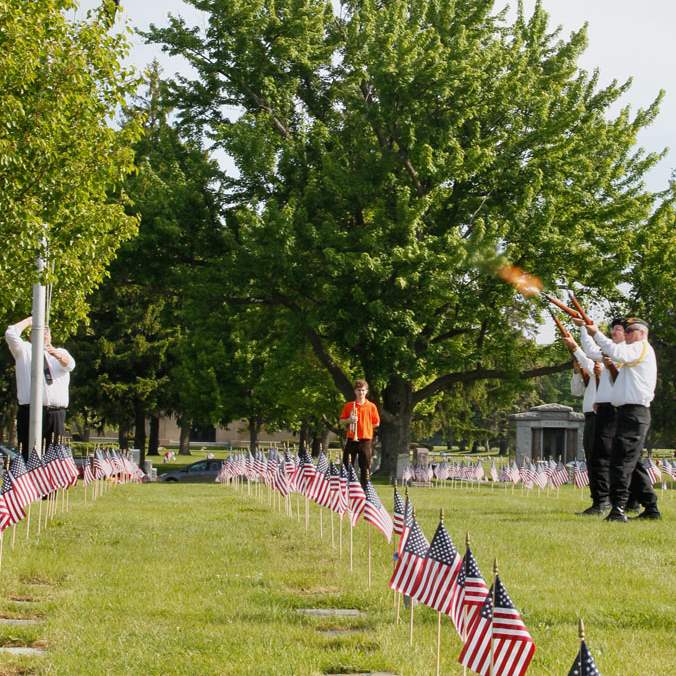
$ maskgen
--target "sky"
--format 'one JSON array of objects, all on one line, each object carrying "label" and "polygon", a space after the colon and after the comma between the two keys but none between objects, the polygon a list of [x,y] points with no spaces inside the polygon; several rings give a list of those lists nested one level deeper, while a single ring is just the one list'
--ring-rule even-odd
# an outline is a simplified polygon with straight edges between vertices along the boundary
[{"label": "sky", "polygon": [[[562,25],[564,36],[588,22],[588,47],[580,61],[580,66],[588,70],[599,67],[602,85],[615,79],[623,81],[632,76],[633,85],[614,111],[627,104],[634,110],[649,105],[661,89],[667,90],[659,116],[651,126],[641,132],[638,141],[646,150],[659,152],[668,146],[671,152],[648,175],[648,187],[654,190],[665,188],[676,165],[676,50],[673,46],[673,28],[676,24],[676,2],[672,0],[646,0],[642,4],[632,0],[542,0],[550,16],[550,26]],[[204,14],[180,0],[122,0],[124,15],[133,27],[144,29],[151,23],[161,26],[167,23],[166,18],[169,13],[181,16],[191,25],[206,26]],[[165,76],[188,70],[186,64],[161,52],[158,46],[145,44],[140,36],[134,35],[130,62],[142,69],[155,58],[160,62]],[[75,14],[82,16],[85,11],[98,5],[100,0],[80,0],[80,8]],[[523,0],[526,10],[532,10],[536,0]],[[498,0],[495,7],[502,7],[509,3]]]}]

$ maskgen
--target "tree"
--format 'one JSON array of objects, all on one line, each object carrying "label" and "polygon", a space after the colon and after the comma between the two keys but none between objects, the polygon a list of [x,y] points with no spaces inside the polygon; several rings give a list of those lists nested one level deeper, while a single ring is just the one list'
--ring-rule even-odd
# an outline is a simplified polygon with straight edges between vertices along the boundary
[{"label": "tree", "polygon": [[239,173],[230,179],[230,208],[225,216],[230,254],[224,259],[222,284],[212,303],[263,305],[301,320],[296,340],[307,340],[341,392],[352,398],[352,376],[364,373],[381,410],[384,471],[392,472],[398,450],[407,448],[413,411],[429,398],[456,385],[485,380],[519,381],[568,367],[522,336],[540,317],[540,306],[520,299],[493,274],[505,259],[537,273],[548,287],[574,279],[587,286],[588,298],[611,291],[629,260],[634,234],[646,224],[654,201],[641,179],[658,158],[633,148],[637,132],[656,116],[658,102],[632,116],[626,108],[614,119],[608,112],[630,83],[598,87],[598,74],[581,71],[576,62],[586,43],[584,28],[564,40],[548,30],[546,13],[538,3],[531,18],[520,12],[511,26],[489,0],[445,4],[430,0],[355,1],[342,3],[339,15],[323,0],[191,1],[208,15],[206,32],[172,16],[167,28],[150,27],[149,39],[186,58],[195,69],[196,79],[180,77],[171,87],[182,127],[210,139],[233,158]]},{"label": "tree", "polygon": [[133,167],[132,143],[139,135],[139,124],[133,120],[118,130],[111,124],[118,108],[137,83],[122,62],[128,50],[126,35],[109,33],[114,13],[112,1],[105,0],[98,11],[77,22],[66,17],[66,11],[76,6],[72,0],[51,0],[43,2],[6,1],[0,4],[0,222],[4,241],[0,255],[0,317],[29,314],[32,283],[36,282],[35,259],[45,237],[52,266],[45,280],[56,283],[52,314],[65,332],[70,332],[86,314],[86,298],[101,281],[120,244],[135,234],[138,219],[124,213],[124,195],[111,199]]},{"label": "tree", "polygon": [[[146,422],[149,418],[151,430],[149,454],[157,453],[157,423],[160,412],[181,414],[179,403],[180,384],[170,378],[185,330],[180,311],[182,300],[193,280],[192,269],[202,266],[206,252],[216,256],[222,248],[216,205],[219,196],[213,188],[217,168],[196,142],[183,140],[168,121],[169,110],[162,98],[158,65],[154,64],[149,73],[146,92],[127,113],[128,119],[144,118],[143,135],[135,145],[137,171],[125,181],[124,189],[129,196],[127,209],[131,217],[140,221],[138,236],[121,247],[106,280],[91,301],[90,326],[80,334],[85,344],[72,350],[88,356],[97,394],[86,384],[85,398],[75,396],[80,405],[96,401],[99,413],[108,421],[120,426],[122,439],[133,426],[135,432],[134,445],[144,453],[146,442]],[[86,345],[94,343],[93,351]]]}]

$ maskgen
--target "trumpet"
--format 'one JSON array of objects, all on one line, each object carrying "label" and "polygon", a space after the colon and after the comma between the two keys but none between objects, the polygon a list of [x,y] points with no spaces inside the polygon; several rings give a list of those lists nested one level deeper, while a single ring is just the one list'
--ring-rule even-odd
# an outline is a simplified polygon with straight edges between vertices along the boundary
[{"label": "trumpet", "polygon": [[353,413],[356,415],[357,419],[355,422],[351,423],[353,434],[353,441],[359,442],[358,433],[358,415],[357,402],[355,401],[353,405]]}]

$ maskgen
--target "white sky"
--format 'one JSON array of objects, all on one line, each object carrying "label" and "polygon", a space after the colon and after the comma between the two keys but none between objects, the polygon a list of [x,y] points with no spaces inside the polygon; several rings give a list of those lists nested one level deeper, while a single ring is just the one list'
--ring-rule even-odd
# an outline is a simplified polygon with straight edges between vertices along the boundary
[{"label": "white sky", "polygon": [[[672,148],[669,153],[648,176],[649,187],[655,190],[666,187],[671,173],[676,166],[676,50],[674,46],[673,31],[676,24],[676,2],[672,0],[647,0],[639,4],[632,0],[544,0],[544,5],[550,16],[550,26],[561,25],[565,36],[588,21],[589,46],[579,62],[582,67],[589,70],[599,67],[602,85],[614,79],[621,81],[633,76],[633,84],[628,94],[620,101],[621,106],[629,104],[633,110],[649,105],[661,88],[667,90],[660,114],[652,126],[641,133],[638,143],[650,151],[660,151],[666,147]],[[125,15],[133,27],[144,29],[152,22],[160,26],[165,24],[168,13],[183,16],[190,25],[205,26],[206,22],[202,14],[181,0],[121,0]],[[166,76],[178,71],[185,72],[187,67],[180,61],[165,54],[155,45],[145,45],[139,36],[134,36],[131,61],[141,69],[156,57],[160,63]],[[79,14],[98,5],[100,0],[81,0]],[[527,10],[532,10],[536,0],[523,0]],[[508,4],[497,0],[496,8]]]}]

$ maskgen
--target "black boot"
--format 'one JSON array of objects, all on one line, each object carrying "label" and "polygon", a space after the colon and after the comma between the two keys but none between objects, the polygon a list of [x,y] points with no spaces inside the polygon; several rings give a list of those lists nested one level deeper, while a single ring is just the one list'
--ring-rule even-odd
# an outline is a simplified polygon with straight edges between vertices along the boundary
[{"label": "black boot", "polygon": [[611,522],[623,522],[627,523],[628,519],[624,512],[622,508],[618,506],[613,506],[608,516],[606,516],[605,520]]},{"label": "black boot", "polygon": [[605,514],[611,507],[610,503],[606,502],[597,503],[595,502],[592,506],[580,512],[575,513],[578,515],[587,516],[600,516]]},{"label": "black boot", "polygon": [[635,518],[645,520],[660,520],[662,517],[658,509],[654,507],[647,508]]}]

